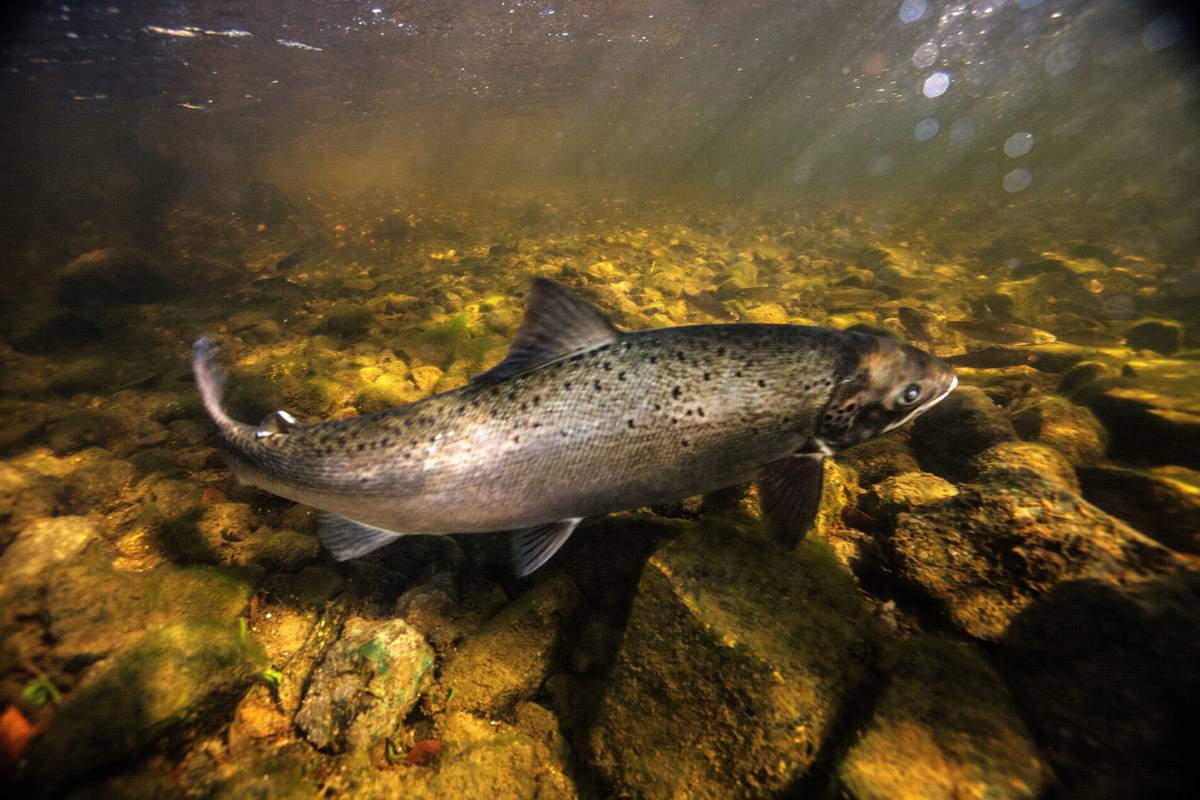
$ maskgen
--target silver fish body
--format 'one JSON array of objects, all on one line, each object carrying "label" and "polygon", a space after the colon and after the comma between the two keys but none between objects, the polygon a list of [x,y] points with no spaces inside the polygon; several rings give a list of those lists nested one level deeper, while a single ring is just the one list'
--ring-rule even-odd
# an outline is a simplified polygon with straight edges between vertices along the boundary
[{"label": "silver fish body", "polygon": [[[234,422],[221,410],[207,339],[197,344],[196,371],[208,407],[230,452],[238,477],[263,489],[393,535],[484,532],[533,528],[681,498],[752,480],[764,466],[805,453],[818,456],[879,433],[938,401],[953,387],[950,369],[927,353],[885,339],[818,328],[781,325],[704,325],[622,334],[556,284],[537,283],[526,321],[509,361],[465,387],[405,406],[353,418],[304,426],[287,418],[257,427]],[[921,398],[880,412],[897,392],[917,383]]]}]

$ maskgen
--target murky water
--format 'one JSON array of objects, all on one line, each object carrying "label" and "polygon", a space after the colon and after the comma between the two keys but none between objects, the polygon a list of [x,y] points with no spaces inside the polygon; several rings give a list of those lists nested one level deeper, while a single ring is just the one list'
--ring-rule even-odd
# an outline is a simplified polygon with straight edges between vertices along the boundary
[{"label": "murky water", "polygon": [[[1200,707],[1200,87],[1195,12],[1184,4],[1034,0],[979,2],[272,2],[29,4],[6,12],[0,43],[4,204],[0,240],[7,285],[0,312],[0,777],[30,796],[112,797],[1194,797],[1196,778],[1185,732]],[[959,388],[910,424],[825,459],[822,501],[804,542],[788,551],[766,535],[759,490],[749,485],[585,521],[544,568],[518,580],[505,533],[406,537],[363,558],[338,563],[320,544],[313,510],[234,481],[190,371],[193,341],[213,337],[230,416],[252,424],[281,408],[303,423],[356,417],[460,390],[501,361],[522,324],[525,294],[538,275],[559,282],[626,332],[699,324],[809,324],[909,342],[953,366]],[[690,408],[679,424],[704,436],[706,422]],[[287,436],[287,418],[274,417],[263,435]],[[531,398],[521,424],[540,421]],[[811,377],[849,382],[855,371]]]}]

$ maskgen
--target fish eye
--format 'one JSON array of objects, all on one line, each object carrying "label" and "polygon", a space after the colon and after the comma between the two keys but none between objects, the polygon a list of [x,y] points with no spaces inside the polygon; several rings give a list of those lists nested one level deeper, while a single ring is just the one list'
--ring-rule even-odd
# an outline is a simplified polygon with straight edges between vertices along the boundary
[{"label": "fish eye", "polygon": [[921,393],[920,385],[916,383],[910,383],[902,391],[897,400],[900,405],[909,405],[917,401]]}]

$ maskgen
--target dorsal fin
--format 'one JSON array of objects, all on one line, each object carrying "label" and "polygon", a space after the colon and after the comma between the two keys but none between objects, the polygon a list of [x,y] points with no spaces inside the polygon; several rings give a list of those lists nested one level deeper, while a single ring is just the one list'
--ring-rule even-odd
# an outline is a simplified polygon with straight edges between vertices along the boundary
[{"label": "dorsal fin", "polygon": [[560,358],[616,342],[620,333],[597,309],[579,299],[565,286],[545,278],[539,277],[534,279],[527,301],[524,320],[505,359],[490,370],[476,378],[475,382],[486,382],[511,377]]},{"label": "dorsal fin", "polygon": [[287,433],[298,424],[294,417],[285,410],[277,410],[267,415],[259,424],[255,432],[256,438],[263,438],[274,435]]}]

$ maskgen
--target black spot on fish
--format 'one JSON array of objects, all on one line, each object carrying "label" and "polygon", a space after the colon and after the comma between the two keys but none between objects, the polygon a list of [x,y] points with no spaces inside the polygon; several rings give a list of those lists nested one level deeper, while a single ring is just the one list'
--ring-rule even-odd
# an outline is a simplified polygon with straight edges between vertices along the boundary
[{"label": "black spot on fish", "polygon": [[535,407],[536,406],[540,405],[541,399],[539,395],[535,395],[533,399],[533,403]]},{"label": "black spot on fish", "polygon": [[693,410],[688,408],[685,412],[685,416],[689,417],[693,415]]},{"label": "black spot on fish", "polygon": [[524,411],[528,411],[529,406],[529,402],[522,402],[521,405],[521,410]]},{"label": "black spot on fish", "polygon": [[709,372],[705,372],[704,374],[703,372],[703,380],[708,381],[710,380],[711,376]]},{"label": "black spot on fish", "polygon": [[716,353],[718,357],[724,357],[726,353],[726,348],[722,346],[717,349]]},{"label": "black spot on fish", "polygon": [[635,427],[635,423],[633,419],[627,419],[627,424],[630,429],[634,429]]},{"label": "black spot on fish", "polygon": [[681,395],[681,389],[678,385],[672,388],[672,397],[675,399],[679,399]]},{"label": "black spot on fish", "polygon": [[595,380],[593,386],[594,384],[594,390],[598,392],[603,390],[602,383],[598,380]]},{"label": "black spot on fish", "polygon": [[625,381],[626,377],[626,373],[624,371],[620,371],[617,376],[619,381]]},{"label": "black spot on fish", "polygon": [[761,379],[757,380],[757,385],[761,388],[765,388],[766,384],[765,380]]},{"label": "black spot on fish", "polygon": [[650,356],[648,359],[648,363],[652,364],[656,364],[657,362],[657,357],[655,356]]},{"label": "black spot on fish", "polygon": [[677,351],[676,355],[679,362],[683,363],[685,360],[685,356],[683,352],[684,351]]},{"label": "black spot on fish", "polygon": [[680,444],[684,447],[688,447],[690,446],[690,442],[686,439],[682,439]]},{"label": "black spot on fish", "polygon": [[571,390],[573,386],[573,382],[568,381],[564,383],[564,389],[569,390]]},{"label": "black spot on fish", "polygon": [[660,411],[662,407],[660,403],[654,403],[652,408],[656,411]]},{"label": "black spot on fish", "polygon": [[512,440],[514,444],[519,444],[520,442],[520,437],[519,435],[515,435]]},{"label": "black spot on fish", "polygon": [[611,363],[606,361],[604,362],[603,362],[602,366],[605,371],[611,371],[612,367]]}]

